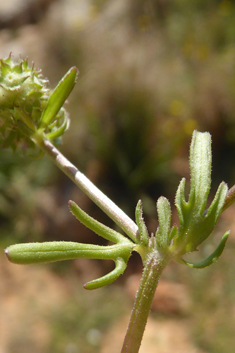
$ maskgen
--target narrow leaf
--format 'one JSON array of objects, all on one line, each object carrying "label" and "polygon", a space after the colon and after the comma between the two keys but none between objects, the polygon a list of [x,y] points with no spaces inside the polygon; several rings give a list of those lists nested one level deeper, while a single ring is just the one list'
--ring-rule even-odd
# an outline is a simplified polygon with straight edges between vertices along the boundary
[{"label": "narrow leaf", "polygon": [[166,248],[168,245],[170,232],[171,220],[171,210],[169,201],[164,197],[160,197],[157,202],[157,209],[159,225],[156,236],[157,242],[160,247]]},{"label": "narrow leaf", "polygon": [[183,259],[179,260],[183,263],[192,268],[196,268],[201,269],[206,267],[212,264],[217,261],[219,257],[222,253],[224,249],[225,245],[229,235],[229,231],[223,235],[223,236],[220,243],[216,249],[209,257],[202,261],[197,263],[192,263],[188,262]]},{"label": "narrow leaf", "polygon": [[71,92],[77,80],[78,75],[78,71],[76,67],[72,67],[65,75],[58,84],[51,95],[44,110],[42,114],[41,120],[39,129],[40,128],[45,128],[50,124],[52,123],[53,119],[54,119],[66,100]]},{"label": "narrow leaf", "polygon": [[222,182],[219,186],[215,196],[204,218],[210,220],[210,222],[214,222],[214,224],[216,223],[223,209],[224,204],[226,196],[228,191],[228,187],[226,183],[224,182]]},{"label": "narrow leaf", "polygon": [[76,218],[87,227],[93,231],[98,235],[112,242],[117,243],[128,243],[126,242],[132,243],[131,241],[121,234],[106,226],[91,217],[78,206],[75,202],[71,201],[69,201],[69,206],[71,211]]},{"label": "narrow leaf", "polygon": [[176,237],[178,233],[178,229],[177,225],[173,225],[170,232],[168,240],[170,241],[175,237]]},{"label": "narrow leaf", "polygon": [[106,275],[102,277],[95,280],[93,280],[89,282],[84,285],[84,288],[90,290],[99,288],[112,283],[124,272],[127,266],[126,262],[121,258],[117,258],[117,259],[115,262],[115,269]]},{"label": "narrow leaf", "polygon": [[140,199],[137,204],[135,212],[136,222],[139,230],[140,244],[147,246],[149,241],[149,235],[148,230],[145,224],[143,217],[142,205],[142,201]]},{"label": "narrow leaf", "polygon": [[175,198],[175,205],[177,209],[179,217],[181,227],[184,223],[184,206],[186,202],[185,201],[185,186],[186,180],[184,177],[180,182],[180,183],[177,190]]},{"label": "narrow leaf", "polygon": [[211,138],[210,134],[206,132],[202,133],[194,130],[190,150],[190,163],[191,179],[191,183],[189,199],[190,204],[195,198],[195,212],[202,214],[205,208],[207,200],[208,195],[210,190],[211,180],[211,165],[212,161],[211,146]]},{"label": "narrow leaf", "polygon": [[65,260],[69,260],[78,258],[99,259],[109,259],[114,260],[121,255],[128,259],[128,256],[130,256],[131,248],[128,244],[105,246],[73,242],[61,241],[52,241],[54,242],[31,243],[21,244],[17,244],[9,246],[5,251],[6,255],[11,262],[19,264],[28,264],[45,263]]},{"label": "narrow leaf", "polygon": [[57,138],[61,136],[65,131],[66,130],[67,130],[69,124],[69,120],[66,119],[60,127],[52,132],[51,132],[47,134],[46,133],[46,138],[50,140],[52,140]]}]

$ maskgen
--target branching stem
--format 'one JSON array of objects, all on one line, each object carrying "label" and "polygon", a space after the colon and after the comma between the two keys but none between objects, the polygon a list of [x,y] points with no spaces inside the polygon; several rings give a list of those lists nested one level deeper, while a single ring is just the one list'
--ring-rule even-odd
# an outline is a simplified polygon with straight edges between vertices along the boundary
[{"label": "branching stem", "polygon": [[70,162],[68,161],[58,149],[56,149],[54,145],[41,134],[36,133],[32,139],[46,154],[50,156],[56,165],[78,186],[89,198],[111,218],[135,243],[136,241],[136,236],[138,228],[135,222],[131,219],[113,202],[102,192],[82,173]]}]

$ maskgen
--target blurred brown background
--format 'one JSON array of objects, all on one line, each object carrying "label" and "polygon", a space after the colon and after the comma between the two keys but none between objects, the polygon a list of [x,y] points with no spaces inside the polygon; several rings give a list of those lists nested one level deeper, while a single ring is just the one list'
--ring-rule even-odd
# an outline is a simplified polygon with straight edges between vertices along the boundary
[{"label": "blurred brown background", "polygon": [[[9,0],[0,2],[0,57],[7,57],[11,51],[14,57],[26,57],[41,69],[53,87],[71,66],[77,66],[80,72],[79,79],[67,105],[71,120],[71,128],[65,134],[61,151],[99,187],[133,218],[135,206],[139,198],[143,200],[145,218],[150,231],[155,232],[157,225],[155,205],[158,196],[165,195],[173,204],[177,185],[183,176],[189,178],[188,153],[191,134],[194,129],[211,132],[213,140],[213,174],[212,197],[220,181],[225,180],[231,187],[235,182],[235,2],[228,0],[142,0]],[[119,352],[139,279],[141,264],[138,256],[132,256],[127,272],[114,285],[88,293],[82,287],[83,283],[108,271],[113,265],[105,262],[81,260],[45,266],[18,266],[9,264],[1,251],[0,260],[0,353],[48,352],[71,353]],[[235,319],[234,252],[235,226],[234,221],[235,207],[231,207],[222,217],[215,232],[197,255],[197,259],[206,257],[216,245],[225,230],[231,229],[230,239],[219,262],[204,270],[192,270],[172,263],[165,271],[156,296],[141,352],[176,353],[231,353],[235,351],[234,327]],[[1,249],[15,242],[62,240],[103,242],[77,222],[68,211],[67,201],[73,199],[87,212],[107,225],[114,226],[110,220],[98,209],[45,157],[40,160],[31,160],[1,149],[0,154],[0,243]],[[173,220],[178,221],[174,209]]]}]

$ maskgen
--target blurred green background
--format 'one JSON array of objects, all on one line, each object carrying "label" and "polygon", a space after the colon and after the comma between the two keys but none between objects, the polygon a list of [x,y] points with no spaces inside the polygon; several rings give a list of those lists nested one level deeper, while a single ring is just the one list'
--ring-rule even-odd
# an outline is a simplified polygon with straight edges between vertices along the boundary
[{"label": "blurred green background", "polygon": [[[164,195],[173,203],[177,185],[183,176],[189,178],[188,157],[189,144],[193,130],[210,131],[213,139],[213,178],[212,193],[216,190],[219,182],[224,179],[231,187],[235,182],[235,2],[228,0],[145,0],[101,0],[97,1],[73,0],[11,0],[0,5],[0,57],[7,57],[10,51],[17,58],[27,56],[36,66],[41,68],[53,87],[71,66],[77,66],[80,72],[79,79],[67,105],[71,120],[71,126],[59,148],[65,155],[133,219],[136,202],[142,198],[146,222],[151,232],[156,230],[157,224],[155,204],[158,197]],[[99,210],[45,157],[39,161],[12,154],[6,150],[0,150],[0,248],[16,242],[55,240],[67,240],[96,242],[98,238],[74,219],[68,210],[67,201],[72,198],[87,212],[111,227],[113,223]],[[39,320],[50,323],[50,334],[43,349],[38,342],[27,338],[27,319],[20,315],[15,319],[7,312],[2,326],[6,325],[7,317],[16,322],[3,350],[10,353],[34,351],[76,353],[104,352],[102,335],[113,322],[130,309],[133,299],[128,293],[127,283],[133,274],[138,274],[141,268],[139,257],[133,256],[126,274],[112,287],[87,295],[75,279],[107,272],[111,265],[101,262],[85,262],[90,272],[80,261],[49,266],[50,282],[59,278],[70,294],[64,295],[67,299],[62,308],[52,309]],[[204,257],[218,241],[223,231],[231,229],[232,233],[224,254],[217,264],[202,271],[191,270],[172,264],[163,276],[170,283],[183,283],[191,301],[190,308],[186,312],[156,309],[154,320],[186,320],[190,339],[200,353],[235,352],[234,325],[235,321],[234,248],[234,217],[235,207],[231,207],[223,216],[217,230],[198,255]],[[5,305],[6,293],[17,292],[18,281],[12,279],[12,283],[4,282],[0,288],[1,307]],[[9,267],[2,255],[2,276],[8,278],[7,271],[14,277],[14,267]],[[26,322],[25,326],[18,332],[21,320]],[[162,352],[155,342],[155,351]],[[30,308],[27,318],[34,315]],[[178,221],[173,209],[173,221]],[[109,300],[103,300],[103,295],[109,296]],[[44,311],[39,307],[37,315]]]}]

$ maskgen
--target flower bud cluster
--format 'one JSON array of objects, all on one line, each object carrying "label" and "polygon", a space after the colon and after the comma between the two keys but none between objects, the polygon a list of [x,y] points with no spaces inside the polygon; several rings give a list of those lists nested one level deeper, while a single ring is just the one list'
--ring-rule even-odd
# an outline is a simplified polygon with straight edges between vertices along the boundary
[{"label": "flower bud cluster", "polygon": [[[4,148],[11,147],[14,151],[18,148],[25,150],[36,147],[29,137],[39,128],[42,113],[46,106],[50,95],[50,91],[48,87],[48,80],[42,77],[41,71],[29,66],[27,59],[19,60],[17,63],[10,54],[7,59],[0,59],[0,140]],[[64,108],[61,108],[51,125],[46,127],[46,132],[50,133],[66,122],[66,126],[69,120]]]}]

